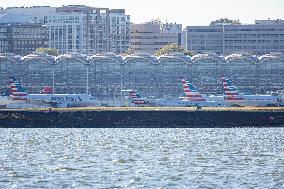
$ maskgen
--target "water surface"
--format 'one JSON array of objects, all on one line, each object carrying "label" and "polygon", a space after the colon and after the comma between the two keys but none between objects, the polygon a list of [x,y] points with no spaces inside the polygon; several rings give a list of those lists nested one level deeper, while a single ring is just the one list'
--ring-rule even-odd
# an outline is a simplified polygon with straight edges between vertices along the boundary
[{"label": "water surface", "polygon": [[1,129],[0,148],[0,188],[284,188],[284,128],[266,128],[199,129],[113,129]]}]

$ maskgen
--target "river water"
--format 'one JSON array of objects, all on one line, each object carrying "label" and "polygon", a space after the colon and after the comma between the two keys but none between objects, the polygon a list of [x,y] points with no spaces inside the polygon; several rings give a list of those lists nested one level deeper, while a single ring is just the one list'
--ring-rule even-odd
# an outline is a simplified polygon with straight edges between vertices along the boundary
[{"label": "river water", "polygon": [[198,129],[115,129],[1,129],[0,164],[0,188],[284,188],[284,128],[266,128]]}]

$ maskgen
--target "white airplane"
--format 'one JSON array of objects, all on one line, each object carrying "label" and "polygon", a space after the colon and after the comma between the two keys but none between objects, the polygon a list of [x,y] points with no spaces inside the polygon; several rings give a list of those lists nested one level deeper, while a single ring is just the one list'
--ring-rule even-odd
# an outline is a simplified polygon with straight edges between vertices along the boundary
[{"label": "white airplane", "polygon": [[128,98],[129,98],[131,104],[133,104],[137,106],[146,106],[151,105],[148,103],[150,103],[149,99],[143,97],[137,92],[138,91],[133,89],[129,89],[127,90],[122,90],[122,92],[128,92],[129,96]]},{"label": "white airplane", "polygon": [[239,92],[236,87],[232,85],[231,81],[227,78],[222,76],[223,86],[225,93],[224,97],[225,101],[229,103],[230,105],[249,106],[276,106],[281,104],[281,98],[279,94],[277,95],[245,95]]},{"label": "white airplane", "polygon": [[198,89],[187,80],[186,79],[182,79],[183,88],[186,96],[185,97],[181,97],[178,99],[159,99],[153,100],[153,103],[160,106],[186,106],[215,107],[221,107],[226,106],[226,103],[223,96],[211,96],[201,95],[198,91]]},{"label": "white airplane", "polygon": [[7,96],[0,96],[0,105],[4,105],[14,103],[14,101]]},{"label": "white airplane", "polygon": [[[10,96],[5,98],[9,99],[9,100],[7,104],[15,103],[22,104],[24,104],[22,103],[43,106],[64,107],[78,107],[93,106],[97,105],[97,101],[93,96],[85,94],[28,94],[24,89],[20,83],[19,81],[12,77],[10,77],[9,86],[10,92]],[[5,102],[5,100],[2,101]]]},{"label": "white airplane", "polygon": [[5,93],[1,96],[0,97],[0,104],[1,106],[14,103],[19,102],[21,103],[23,101],[15,99],[11,96],[11,93],[10,84],[9,87]]},{"label": "white airplane", "polygon": [[282,106],[284,106],[284,90],[278,90],[277,92],[279,105]]}]

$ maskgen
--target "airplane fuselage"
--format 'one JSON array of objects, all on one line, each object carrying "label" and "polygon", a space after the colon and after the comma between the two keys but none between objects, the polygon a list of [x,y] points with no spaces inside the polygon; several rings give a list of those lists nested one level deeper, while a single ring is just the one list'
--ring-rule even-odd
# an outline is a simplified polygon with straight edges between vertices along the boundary
[{"label": "airplane fuselage", "polygon": [[183,107],[192,107],[196,106],[207,107],[222,107],[226,106],[226,102],[224,101],[196,101],[184,100],[166,99],[154,99],[156,100],[151,100],[150,103],[156,106],[166,106]]},{"label": "airplane fuselage", "polygon": [[27,97],[29,101],[29,99],[36,101],[43,101],[53,103],[59,107],[73,107],[90,106],[94,106],[97,102],[97,100],[93,97],[91,95],[83,94],[29,94]]},{"label": "airplane fuselage", "polygon": [[266,95],[241,95],[239,96],[243,99],[239,100],[240,99],[234,100],[225,100],[231,105],[250,106],[264,106],[275,105],[279,105],[279,98],[278,96]]},{"label": "airplane fuselage", "polygon": [[2,96],[0,96],[0,105],[4,105],[9,104],[14,102],[10,97]]}]

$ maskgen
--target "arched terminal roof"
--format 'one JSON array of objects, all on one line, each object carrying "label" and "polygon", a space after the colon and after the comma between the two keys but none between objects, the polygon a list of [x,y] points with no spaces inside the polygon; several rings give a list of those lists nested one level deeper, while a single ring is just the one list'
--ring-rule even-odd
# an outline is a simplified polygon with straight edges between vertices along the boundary
[{"label": "arched terminal roof", "polygon": [[227,56],[226,55],[225,59],[227,63],[228,63],[241,60],[246,60],[252,63],[257,63],[259,62],[259,58],[257,56],[248,54],[232,54]]},{"label": "arched terminal roof", "polygon": [[75,54],[66,54],[60,55],[55,58],[56,63],[59,63],[66,60],[75,60],[83,64],[87,64],[87,56],[82,54],[77,54],[73,53]]},{"label": "arched terminal roof", "polygon": [[123,64],[124,62],[121,56],[120,56],[113,54],[97,54],[99,55],[94,55],[87,58],[87,62],[90,63],[97,61],[103,60],[105,61],[109,60],[114,62],[118,64]]},{"label": "arched terminal roof", "polygon": [[21,56],[17,55],[16,55],[13,53],[0,53],[0,64],[2,60],[3,61],[7,60],[14,63],[20,63],[21,61]]},{"label": "arched terminal roof", "polygon": [[271,60],[275,60],[284,61],[284,55],[281,53],[272,53],[260,56],[253,55],[246,53],[231,54],[225,57],[216,55],[212,53],[204,54],[198,54],[191,57],[180,54],[175,54],[163,55],[159,57],[144,53],[126,56],[117,55],[113,53],[98,54],[89,56],[82,54],[77,53],[63,54],[56,57],[48,55],[42,53],[36,54],[30,54],[25,56],[21,56],[10,53],[0,53],[0,61],[9,61],[15,63],[20,63],[37,60],[41,60],[50,63],[54,64],[55,63],[59,63],[65,60],[75,60],[84,64],[88,64],[95,61],[103,60],[107,61],[109,60],[120,64],[124,64],[133,61],[146,61],[152,64],[158,64],[165,61],[171,60],[176,61],[180,61],[188,64],[211,60],[216,61],[220,63],[229,63],[238,61],[243,60],[247,62],[255,63],[259,63]]},{"label": "arched terminal roof", "polygon": [[195,55],[191,58],[193,63],[200,62],[206,60],[214,60],[220,63],[225,63],[225,58],[222,56],[218,56],[215,54],[198,54],[196,55]]},{"label": "arched terminal roof", "polygon": [[280,53],[269,53],[271,54],[267,54],[259,57],[259,60],[261,63],[267,61],[275,60],[278,61],[276,60],[283,61],[284,63],[284,54]]},{"label": "arched terminal roof", "polygon": [[46,62],[50,64],[54,64],[55,62],[55,57],[49,55],[43,54],[31,54],[21,57],[21,63],[25,63],[26,62],[40,60]]},{"label": "arched terminal roof", "polygon": [[173,60],[174,61],[180,61],[184,63],[189,64],[191,63],[191,57],[189,56],[187,56],[179,54],[172,54],[168,55],[163,55],[157,58],[158,62],[161,63],[165,61]]},{"label": "arched terminal roof", "polygon": [[136,61],[140,60],[145,61],[145,60],[151,63],[152,64],[157,64],[158,62],[157,57],[156,57],[152,55],[146,54],[138,54],[134,55],[126,56],[124,59],[124,63],[127,63],[131,61],[135,61],[136,59]]}]

